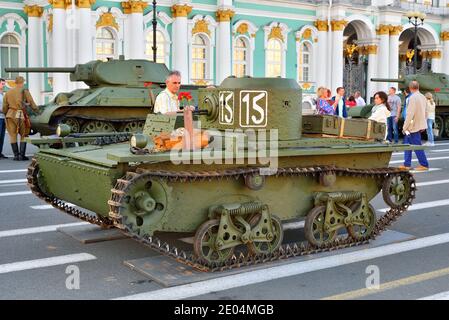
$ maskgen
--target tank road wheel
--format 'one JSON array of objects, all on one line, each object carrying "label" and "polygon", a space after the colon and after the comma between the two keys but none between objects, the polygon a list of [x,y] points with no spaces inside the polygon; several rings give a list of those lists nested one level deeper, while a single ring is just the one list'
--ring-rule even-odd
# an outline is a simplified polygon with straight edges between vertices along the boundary
[{"label": "tank road wheel", "polygon": [[444,130],[445,132],[447,130],[447,126],[446,129],[444,125],[443,117],[442,117],[438,115],[435,117],[434,128],[437,129],[438,129],[438,135],[434,135],[436,136],[433,138],[437,139],[441,138],[444,134]]},{"label": "tank road wheel", "polygon": [[120,129],[120,132],[126,132],[137,133],[141,133],[143,130],[144,125],[144,121],[131,121],[133,122],[128,122],[122,125]]},{"label": "tank road wheel", "polygon": [[[271,221],[273,228],[273,236],[271,240],[266,242],[258,241],[253,241],[248,243],[248,249],[250,253],[255,254],[269,254],[275,251],[282,244],[283,238],[283,232],[281,220],[277,216],[271,215]],[[257,226],[262,216],[263,215],[259,213],[252,217],[249,221],[249,223],[252,228]],[[261,230],[261,235],[266,234],[269,232],[264,226]],[[259,232],[257,232],[255,236],[259,236]]]},{"label": "tank road wheel", "polygon": [[449,137],[449,116],[446,116],[444,119],[444,127],[443,129],[444,137]]},{"label": "tank road wheel", "polygon": [[194,239],[194,252],[197,257],[202,261],[206,263],[217,263],[219,264],[227,261],[232,255],[234,251],[234,247],[232,247],[221,250],[217,247],[216,242],[218,232],[220,223],[219,219],[214,219],[204,222],[197,230]]},{"label": "tank road wheel", "polygon": [[162,224],[164,216],[167,210],[167,206],[169,202],[169,196],[170,190],[164,182],[157,180],[152,180],[144,176],[138,176],[133,179],[128,187],[124,191],[123,200],[120,209],[120,214],[122,218],[122,223],[131,231],[140,235],[151,234]]},{"label": "tank road wheel", "polygon": [[66,118],[61,121],[62,124],[66,124],[69,125],[71,129],[71,133],[79,133],[80,131],[81,126],[79,121],[75,118]]},{"label": "tank road wheel", "polygon": [[82,128],[82,133],[108,133],[117,132],[112,124],[113,123],[96,120],[98,121],[89,121],[84,124]]},{"label": "tank road wheel", "polygon": [[393,208],[398,208],[402,206],[411,196],[411,182],[409,174],[402,174],[400,175],[391,175],[383,182],[382,191],[383,198],[386,204]]},{"label": "tank road wheel", "polygon": [[[376,217],[375,210],[369,203],[366,211],[364,207],[360,213],[354,216],[353,224],[347,227],[348,233],[353,239],[359,240],[365,238],[370,237],[374,229],[376,222]],[[361,202],[354,204],[350,207],[353,213],[358,211],[360,207]]]},{"label": "tank road wheel", "polygon": [[336,239],[337,234],[337,230],[330,231],[325,230],[325,218],[326,206],[317,206],[312,209],[308,214],[305,221],[304,232],[305,230],[305,236],[309,243],[315,246],[320,246],[327,243],[331,242]]}]

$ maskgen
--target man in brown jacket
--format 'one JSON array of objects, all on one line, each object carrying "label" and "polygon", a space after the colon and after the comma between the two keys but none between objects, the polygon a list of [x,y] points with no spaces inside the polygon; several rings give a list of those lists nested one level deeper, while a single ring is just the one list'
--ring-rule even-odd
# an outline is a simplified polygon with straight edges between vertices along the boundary
[{"label": "man in brown jacket", "polygon": [[[26,142],[22,141],[27,137],[30,132],[30,125],[27,113],[26,112],[26,106],[29,104],[34,111],[38,111],[39,109],[36,105],[29,91],[23,87],[25,81],[23,77],[19,76],[15,79],[16,86],[5,94],[3,100],[3,112],[6,118],[6,126],[10,139],[11,146],[14,154],[14,160],[29,160],[25,155],[26,149]],[[17,142],[17,135],[20,134],[20,153]]]},{"label": "man in brown jacket", "polygon": [[[419,92],[419,83],[416,81],[410,81],[409,88],[411,93],[409,99],[407,108],[405,121],[403,126],[404,138],[404,143],[408,143],[414,145],[421,145],[421,131],[426,130],[427,126],[425,113],[426,111],[426,105],[427,101],[424,95]],[[424,150],[414,150],[420,164],[416,169],[417,171],[427,171],[429,166]],[[411,167],[412,151],[405,151],[404,160],[404,165],[400,167],[403,169],[410,169]]]}]

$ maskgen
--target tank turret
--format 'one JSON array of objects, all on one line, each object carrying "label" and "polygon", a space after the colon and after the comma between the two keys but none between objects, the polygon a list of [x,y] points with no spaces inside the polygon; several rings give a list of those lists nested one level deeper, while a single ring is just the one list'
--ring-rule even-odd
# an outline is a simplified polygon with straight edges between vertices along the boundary
[{"label": "tank turret", "polygon": [[[125,60],[121,55],[120,59],[110,59],[106,61],[93,61],[83,64],[78,64],[74,67],[26,68],[5,68],[5,72],[44,73],[69,73],[71,82],[84,82],[89,88],[77,89],[70,92],[62,92],[57,94],[53,100],[40,107],[42,113],[36,114],[29,110],[33,133],[39,132],[43,135],[49,135],[54,134],[58,124],[63,123],[69,125],[74,133],[79,132],[87,133],[98,132],[137,132],[142,131],[147,114],[151,112],[158,93],[164,89],[166,76],[170,73],[165,64],[150,62],[152,61],[135,59]],[[196,93],[198,86],[182,86],[181,91],[189,91],[197,104],[198,99]]]},{"label": "tank turret", "polygon": [[415,80],[419,82],[420,87],[420,91],[424,94],[428,92],[432,93],[434,99],[436,104],[436,114],[434,127],[436,132],[435,137],[438,138],[444,137],[449,138],[449,74],[428,72],[427,73],[423,73],[408,75],[400,79],[376,78],[372,78],[371,81],[376,82],[388,82],[392,83],[394,82],[398,83],[399,88],[401,91],[408,87],[409,83]]},{"label": "tank turret", "polygon": [[43,72],[54,73],[70,73],[70,80],[74,82],[80,81],[86,83],[89,87],[110,86],[144,86],[144,83],[149,82],[161,84],[165,82],[165,78],[168,73],[168,70],[165,64],[156,63],[146,60],[124,60],[122,56],[119,60],[111,59],[107,61],[102,61],[98,60],[89,62],[84,64],[78,64],[72,68],[67,68],[63,67],[59,68],[5,68],[5,72],[45,73]]}]

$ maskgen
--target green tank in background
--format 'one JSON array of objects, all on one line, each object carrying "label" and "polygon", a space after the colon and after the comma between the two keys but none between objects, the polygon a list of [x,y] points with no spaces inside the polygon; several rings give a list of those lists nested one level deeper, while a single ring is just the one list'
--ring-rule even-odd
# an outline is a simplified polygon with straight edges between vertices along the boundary
[{"label": "green tank in background", "polygon": [[[449,75],[441,73],[435,73],[429,72],[420,74],[408,75],[401,79],[375,78],[370,80],[374,82],[381,82],[398,83],[399,89],[401,93],[397,92],[403,102],[404,97],[403,97],[402,93],[408,86],[410,82],[415,80],[419,82],[420,86],[420,92],[424,94],[428,92],[432,93],[436,104],[436,114],[434,126],[435,130],[435,139],[445,138],[449,138]],[[348,115],[354,117],[369,117],[371,113],[371,109],[373,105],[368,105],[363,107],[355,107],[348,110]]]},{"label": "green tank in background", "polygon": [[[205,271],[215,271],[361,244],[378,235],[403,214],[414,198],[416,189],[414,177],[410,172],[388,167],[393,152],[424,148],[410,145],[389,145],[381,143],[385,130],[384,125],[361,119],[349,121],[330,116],[311,116],[303,119],[301,112],[301,90],[295,80],[278,78],[226,78],[219,87],[199,90],[198,116],[203,132],[195,131],[208,145],[194,150],[183,144],[183,150],[157,148],[164,135],[176,129],[176,116],[148,114],[143,134],[69,134],[70,128],[59,126],[59,137],[29,138],[39,148],[28,170],[28,183],[34,194],[74,217],[106,227],[116,227],[135,239],[186,264]],[[190,233],[193,237],[193,253],[187,253],[159,239],[166,233]],[[283,226],[286,221],[305,218],[304,232],[297,230],[299,242],[285,244]],[[378,219],[370,201],[380,192],[390,208]],[[185,110],[183,143],[189,130],[189,113]],[[346,230],[348,235],[341,237],[341,230]],[[50,147],[55,144],[64,146],[58,149]]]},{"label": "green tank in background", "polygon": [[[125,60],[121,55],[120,59],[111,59],[107,61],[94,61],[84,64],[79,64],[72,68],[5,68],[6,72],[70,73],[70,80],[74,82],[84,82],[90,88],[76,90],[64,93],[60,93],[50,102],[40,107],[42,112],[37,114],[29,110],[33,133],[40,132],[42,136],[54,134],[57,126],[62,123],[69,125],[74,133],[117,132],[141,132],[147,115],[152,110],[154,103],[154,98],[165,86],[165,79],[169,71],[164,64],[156,63],[146,60]],[[196,99],[198,86],[182,86],[180,90],[187,90],[191,92],[193,98]]]}]

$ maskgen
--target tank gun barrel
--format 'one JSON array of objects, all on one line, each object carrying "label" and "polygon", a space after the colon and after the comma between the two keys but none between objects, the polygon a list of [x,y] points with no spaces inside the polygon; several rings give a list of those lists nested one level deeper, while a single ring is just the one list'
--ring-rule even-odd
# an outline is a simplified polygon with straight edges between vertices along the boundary
[{"label": "tank gun barrel", "polygon": [[392,82],[401,83],[405,83],[405,79],[401,79],[387,78],[371,78],[371,81],[376,82]]},{"label": "tank gun barrel", "polygon": [[56,67],[48,68],[34,67],[30,67],[28,68],[5,68],[5,72],[8,73],[15,73],[19,72],[30,73],[42,73],[46,72],[55,73],[74,73],[77,69],[73,67]]}]

